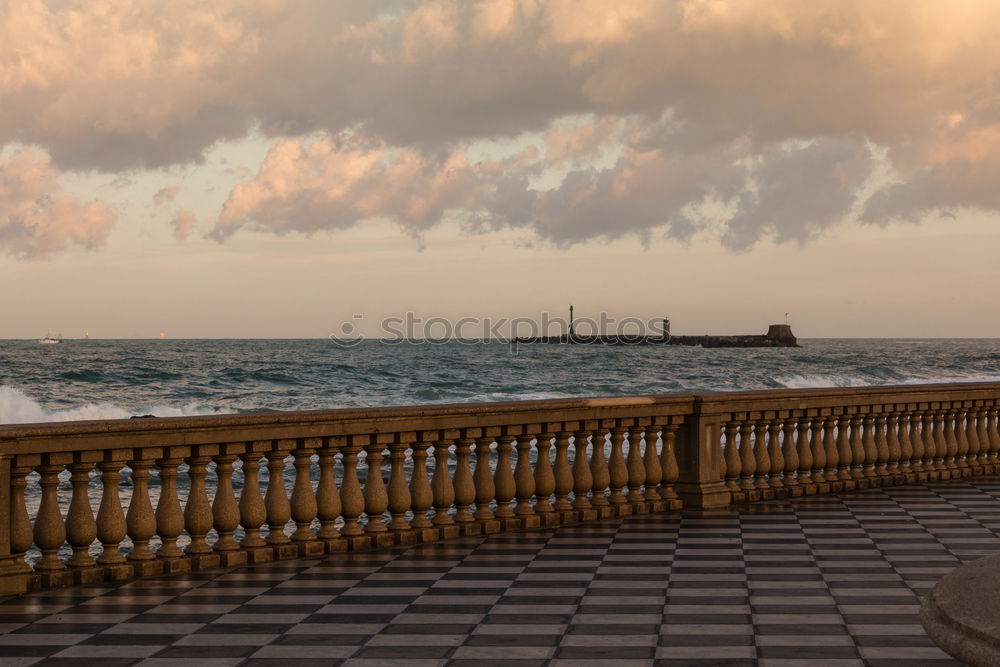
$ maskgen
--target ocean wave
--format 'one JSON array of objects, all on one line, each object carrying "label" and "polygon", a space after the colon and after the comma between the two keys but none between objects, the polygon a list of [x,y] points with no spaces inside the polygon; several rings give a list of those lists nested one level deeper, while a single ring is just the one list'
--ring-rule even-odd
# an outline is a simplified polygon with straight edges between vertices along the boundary
[{"label": "ocean wave", "polygon": [[132,410],[108,403],[87,403],[78,407],[51,410],[45,408],[37,401],[18,388],[2,385],[0,389],[0,424],[15,424],[104,419],[124,419],[139,415],[152,415],[158,417],[171,417],[222,414],[226,414],[233,411],[192,403],[181,406],[159,405],[145,406]]},{"label": "ocean wave", "polygon": [[889,371],[882,373],[874,373],[870,375],[846,374],[796,374],[771,378],[773,382],[782,387],[792,389],[875,386],[883,385],[968,382],[1000,382],[1000,376],[990,375],[957,375],[938,376],[916,375],[908,376]]}]

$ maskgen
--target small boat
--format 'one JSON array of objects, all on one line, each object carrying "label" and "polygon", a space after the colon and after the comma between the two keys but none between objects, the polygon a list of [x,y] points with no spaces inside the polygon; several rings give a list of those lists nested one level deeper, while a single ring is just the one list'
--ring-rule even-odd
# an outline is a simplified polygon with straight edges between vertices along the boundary
[{"label": "small boat", "polygon": [[61,336],[54,338],[50,336],[52,335],[48,334],[44,337],[36,341],[40,344],[60,344],[63,342]]}]

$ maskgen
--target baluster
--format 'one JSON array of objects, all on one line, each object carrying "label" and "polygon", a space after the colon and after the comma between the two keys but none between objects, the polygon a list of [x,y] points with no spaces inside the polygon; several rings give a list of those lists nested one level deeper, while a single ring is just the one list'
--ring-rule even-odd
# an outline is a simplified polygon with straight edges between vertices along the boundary
[{"label": "baluster", "polygon": [[754,454],[756,474],[755,481],[755,488],[762,490],[767,490],[770,486],[767,480],[768,475],[771,469],[771,463],[768,451],[767,438],[768,424],[767,420],[761,419],[756,422],[754,433]]},{"label": "baluster", "polygon": [[824,468],[826,464],[826,457],[823,442],[823,429],[824,417],[817,415],[812,420],[811,424],[810,451],[813,459],[812,463],[810,476],[815,484],[821,484],[825,482]]},{"label": "baluster", "polygon": [[807,493],[814,493],[816,481],[812,477],[812,449],[809,441],[810,429],[812,419],[808,415],[804,415],[798,420],[797,427],[797,447],[799,459],[799,468],[797,472],[800,484],[806,487]]},{"label": "baluster", "polygon": [[782,452],[782,444],[780,439],[781,427],[781,420],[778,418],[768,420],[768,453],[770,461],[769,476],[769,485],[773,488],[784,488],[784,481],[781,479],[785,464]]},{"label": "baluster", "polygon": [[340,493],[337,488],[335,471],[337,447],[331,439],[326,438],[322,447],[317,450],[319,473],[319,478],[316,489],[317,516],[320,524],[316,537],[326,542],[334,541],[341,537],[341,533],[335,526],[336,520],[341,514],[341,504]]},{"label": "baluster", "polygon": [[605,447],[609,430],[608,428],[598,428],[593,434],[590,467],[591,475],[593,482],[591,503],[593,507],[598,508],[608,507],[609,503],[606,493],[610,484],[610,473],[605,456]]},{"label": "baluster", "polygon": [[998,426],[998,409],[995,407],[991,407],[988,412],[988,440],[989,444],[988,453],[988,461],[995,468],[1000,459],[1000,429]]},{"label": "baluster", "polygon": [[955,415],[954,428],[954,435],[957,446],[955,463],[961,469],[967,470],[970,468],[969,461],[967,460],[970,449],[970,442],[967,433],[967,427],[966,422],[969,413],[968,409],[964,407],[960,407]]},{"label": "baluster", "polygon": [[823,418],[823,441],[825,453],[825,468],[824,479],[828,482],[835,482],[839,479],[838,474],[838,451],[836,438],[834,433],[836,426],[836,417],[829,415]]},{"label": "baluster", "polygon": [[[921,432],[924,449],[923,468],[929,472],[933,472],[937,470],[936,460],[937,456],[937,441],[935,436],[934,415],[934,411],[929,409],[922,415],[922,428]],[[936,475],[931,476],[936,478]]]},{"label": "baluster", "polygon": [[887,415],[886,430],[888,454],[888,462],[887,473],[893,476],[898,476],[901,472],[900,464],[901,452],[901,444],[898,437],[898,428],[899,412],[893,411]]},{"label": "baluster", "polygon": [[383,515],[388,508],[388,496],[381,467],[384,457],[385,446],[377,441],[377,436],[372,435],[369,444],[365,446],[367,471],[364,488],[365,513],[367,517],[365,532],[370,535],[377,535],[388,532],[388,528],[383,520]]},{"label": "baluster", "polygon": [[349,436],[348,445],[343,449],[342,461],[344,472],[341,488],[341,511],[345,522],[341,530],[341,534],[346,537],[359,537],[364,535],[364,531],[359,522],[365,507],[365,498],[363,494],[358,475],[359,456],[362,446],[359,444],[365,436]]},{"label": "baluster", "polygon": [[679,477],[679,469],[676,457],[676,435],[679,428],[678,424],[668,423],[663,428],[661,459],[661,465],[663,472],[663,477],[660,494],[661,498],[671,501],[678,499],[674,486]]},{"label": "baluster", "polygon": [[[939,471],[944,472],[948,470],[947,464],[948,452],[948,443],[945,434],[944,423],[946,412],[943,408],[934,413],[933,420],[933,435],[935,446],[935,468]],[[948,473],[940,477],[945,478]]]},{"label": "baluster", "polygon": [[212,548],[206,543],[206,536],[213,526],[213,517],[206,490],[205,481],[207,464],[211,459],[206,456],[196,456],[185,459],[189,466],[190,488],[189,495],[184,514],[186,529],[192,540],[184,552],[189,555],[207,554],[212,552]]},{"label": "baluster", "polygon": [[883,477],[889,473],[887,467],[889,456],[889,451],[885,429],[886,431],[887,418],[884,413],[879,413],[875,418],[875,449],[876,453],[874,473],[878,476]]},{"label": "baluster", "polygon": [[851,473],[852,479],[859,480],[864,477],[864,472],[865,450],[862,441],[862,433],[863,417],[859,414],[855,414],[851,420],[851,428],[850,441],[852,452],[852,462]]},{"label": "baluster", "polygon": [[[312,523],[318,512],[318,505],[311,481],[312,456],[316,449],[305,447],[298,447],[292,452],[295,475],[291,497],[290,512],[290,517],[295,523],[296,527],[291,536],[291,540],[297,543],[312,542],[316,540],[316,535],[312,529]],[[303,547],[303,554],[307,553],[308,547]]]},{"label": "baluster", "polygon": [[609,500],[610,505],[614,507],[624,505],[627,501],[623,490],[628,483],[629,473],[625,461],[623,450],[624,436],[626,429],[619,427],[611,428],[611,448],[609,456],[610,493]]},{"label": "baluster", "polygon": [[160,494],[155,511],[156,531],[161,540],[161,545],[156,554],[157,558],[172,560],[183,557],[183,553],[177,545],[177,541],[184,528],[184,518],[177,490],[178,466],[182,460],[178,458],[157,459],[156,464],[160,481]]},{"label": "baluster", "polygon": [[489,508],[490,503],[495,497],[496,491],[489,463],[492,443],[495,439],[491,436],[480,436],[475,442],[476,466],[474,476],[476,509],[474,515],[476,521],[485,522],[494,520],[494,515]]},{"label": "baluster", "polygon": [[119,461],[106,461],[98,463],[98,467],[102,472],[102,497],[98,512],[98,540],[102,543],[103,551],[97,562],[102,565],[119,565],[125,563],[125,558],[120,552],[119,547],[126,534],[126,522],[119,495],[120,472],[123,464]]},{"label": "baluster", "polygon": [[752,443],[752,436],[753,424],[750,420],[745,420],[741,423],[739,444],[740,448],[741,470],[741,477],[740,488],[745,491],[749,491],[755,488],[753,477],[756,471],[756,461],[753,450]]},{"label": "baluster", "polygon": [[573,487],[573,475],[570,467],[568,455],[570,431],[558,431],[555,438],[555,460],[554,464],[555,486],[555,502],[554,507],[557,512],[564,512],[572,510],[572,505],[567,498]]},{"label": "baluster", "polygon": [[269,531],[266,541],[270,545],[279,547],[290,543],[290,539],[285,532],[285,528],[291,517],[291,507],[285,485],[284,474],[286,466],[285,461],[294,442],[282,441],[274,444],[283,448],[266,452],[267,466],[269,472],[268,483],[264,499]]},{"label": "baluster", "polygon": [[434,447],[435,466],[432,487],[435,513],[433,524],[439,527],[453,526],[455,522],[450,514],[450,510],[455,501],[455,486],[449,473],[449,459],[452,440],[448,439],[440,439],[435,442]]},{"label": "baluster", "polygon": [[926,454],[926,449],[923,436],[921,432],[922,416],[919,410],[910,414],[909,429],[909,433],[908,437],[912,447],[913,451],[911,466],[912,471],[920,473],[925,472],[924,461]]},{"label": "baluster", "polygon": [[984,407],[978,407],[977,432],[977,439],[979,443],[977,461],[980,468],[988,464],[989,441],[988,426],[988,410]]},{"label": "baluster", "polygon": [[218,537],[213,550],[221,552],[237,551],[240,545],[234,540],[234,533],[239,524],[240,516],[232,481],[233,473],[233,465],[237,457],[230,454],[225,454],[212,457],[216,464],[217,486],[212,505],[213,525],[217,533]]},{"label": "baluster", "polygon": [[64,466],[51,464],[39,466],[36,471],[40,473],[41,499],[34,527],[34,542],[40,549],[43,558],[34,566],[36,571],[52,572],[62,570],[66,567],[58,557],[58,551],[65,541],[66,533],[64,522],[58,505],[57,490],[59,482],[58,476]]},{"label": "baluster", "polygon": [[870,412],[863,417],[864,430],[863,435],[863,449],[864,453],[863,466],[863,477],[870,479],[876,477],[875,466],[877,455],[877,450],[874,437],[875,423],[875,417]]},{"label": "baluster", "polygon": [[531,434],[525,433],[517,438],[516,448],[517,452],[517,460],[515,470],[516,497],[517,501],[514,512],[518,517],[525,517],[534,515],[535,511],[531,504],[531,500],[535,493],[535,480],[530,461],[531,443],[533,438]]},{"label": "baluster", "polygon": [[430,441],[421,439],[411,445],[412,453],[413,469],[409,488],[413,515],[411,523],[412,528],[420,530],[432,528],[433,525],[427,515],[428,511],[433,506],[433,493],[427,470],[428,449],[432,446]]},{"label": "baluster", "polygon": [[155,558],[155,554],[151,551],[148,543],[151,537],[155,534],[156,526],[155,514],[149,498],[148,482],[153,461],[134,460],[129,462],[132,472],[133,489],[132,496],[126,516],[127,533],[133,543],[133,549],[127,558],[131,561],[145,561]]},{"label": "baluster", "polygon": [[968,452],[966,456],[966,462],[969,468],[973,470],[973,474],[980,474],[981,464],[979,457],[981,446],[979,438],[979,430],[980,408],[973,406],[967,410],[966,417],[966,439],[968,443]]},{"label": "baluster", "polygon": [[535,474],[534,479],[536,491],[536,499],[535,512],[541,514],[547,514],[555,511],[550,500],[555,488],[555,478],[551,465],[549,452],[552,445],[553,433],[545,432],[536,437],[536,449],[537,453]]},{"label": "baluster", "polygon": [[739,428],[738,422],[734,421],[727,421],[724,428],[725,436],[724,463],[725,467],[725,485],[728,490],[733,491],[739,491],[740,487],[739,481],[741,470],[741,465],[739,452],[736,441]]},{"label": "baluster", "polygon": [[850,436],[850,430],[851,418],[846,414],[842,412],[837,418],[838,480],[842,482],[847,482],[853,479],[852,473],[853,453]]},{"label": "baluster", "polygon": [[958,470],[958,465],[956,459],[958,451],[958,442],[956,438],[955,425],[958,412],[954,407],[943,411],[943,415],[941,429],[945,444],[945,465],[948,470]]},{"label": "baluster", "polygon": [[645,476],[644,483],[645,488],[644,499],[651,502],[659,500],[658,486],[662,478],[662,471],[657,450],[657,446],[659,426],[653,422],[645,426],[644,453],[643,459]]},{"label": "baluster", "polygon": [[470,467],[471,449],[474,439],[462,437],[455,442],[456,454],[456,468],[454,478],[454,491],[456,511],[454,518],[455,522],[461,524],[470,524],[475,521],[469,509],[476,496],[476,487],[474,483]]},{"label": "baluster", "polygon": [[796,487],[800,485],[796,472],[799,466],[798,454],[795,439],[796,422],[795,417],[790,416],[782,420],[782,454],[784,461],[784,469],[783,482],[786,487]]},{"label": "baluster", "polygon": [[899,416],[897,423],[897,436],[899,448],[899,472],[905,475],[913,471],[914,448],[909,433],[911,414],[909,411],[903,411]]},{"label": "baluster", "polygon": [[10,548],[16,570],[23,573],[31,571],[24,558],[26,552],[33,545],[32,527],[25,502],[26,477],[31,471],[31,466],[11,466],[10,496],[11,500]]},{"label": "baluster", "polygon": [[580,430],[573,433],[573,440],[574,455],[572,469],[574,499],[572,503],[572,508],[580,510],[586,510],[591,508],[591,504],[587,495],[593,485],[593,480],[587,455],[587,448],[590,435],[590,431]]},{"label": "baluster", "polygon": [[72,548],[73,553],[67,564],[74,568],[89,568],[95,565],[94,559],[89,555],[89,549],[97,534],[97,526],[90,503],[88,486],[90,479],[90,472],[93,468],[93,463],[86,463],[78,462],[70,465],[71,476],[72,496],[66,520],[66,527],[67,539]]},{"label": "baluster", "polygon": [[401,441],[398,435],[394,442],[389,445],[390,457],[390,474],[388,490],[388,508],[390,513],[389,530],[399,533],[411,530],[406,518],[406,512],[412,508],[412,496],[405,475],[406,450],[409,444]]},{"label": "baluster", "polygon": [[494,514],[495,518],[508,521],[516,516],[509,505],[514,498],[516,493],[514,476],[511,468],[510,455],[512,444],[512,438],[508,436],[498,436],[496,440],[497,446],[498,460],[493,480],[497,505]]},{"label": "baluster", "polygon": [[629,429],[628,434],[629,451],[627,457],[627,467],[629,478],[628,484],[629,488],[627,499],[629,503],[638,503],[643,501],[644,497],[641,488],[645,480],[645,468],[640,449],[641,433],[642,427],[637,424]]},{"label": "baluster", "polygon": [[240,457],[243,463],[242,470],[244,479],[239,501],[240,523],[244,530],[245,535],[241,543],[242,548],[253,549],[262,547],[266,544],[260,533],[260,529],[266,519],[266,510],[261,495],[259,483],[260,454],[256,452],[246,452]]}]

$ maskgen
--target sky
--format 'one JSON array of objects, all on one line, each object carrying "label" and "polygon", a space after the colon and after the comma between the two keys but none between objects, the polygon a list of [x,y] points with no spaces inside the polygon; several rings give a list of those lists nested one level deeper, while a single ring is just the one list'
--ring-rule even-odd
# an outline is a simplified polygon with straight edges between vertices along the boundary
[{"label": "sky", "polygon": [[439,0],[216,0],[0,0],[0,338],[35,338],[47,333],[108,338],[325,337],[351,321],[363,335],[378,336],[385,317],[537,317],[575,304],[577,315],[672,319],[674,333],[756,333],[787,316],[799,337],[1000,337],[996,258],[1000,233],[1000,4],[987,0]]}]

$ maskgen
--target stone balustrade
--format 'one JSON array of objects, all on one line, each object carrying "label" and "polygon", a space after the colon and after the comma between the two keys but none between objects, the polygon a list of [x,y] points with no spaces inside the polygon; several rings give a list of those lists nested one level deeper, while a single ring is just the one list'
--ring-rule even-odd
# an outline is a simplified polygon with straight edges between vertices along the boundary
[{"label": "stone balustrade", "polygon": [[990,473],[998,471],[1000,384],[964,384],[561,400],[5,426],[0,428],[0,525],[10,529],[0,532],[0,595],[27,590],[376,548],[641,513],[762,501],[773,498]]}]

